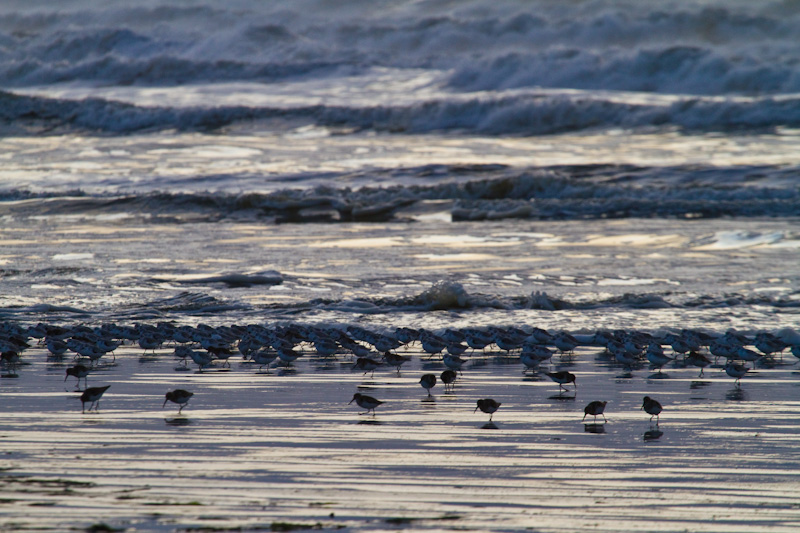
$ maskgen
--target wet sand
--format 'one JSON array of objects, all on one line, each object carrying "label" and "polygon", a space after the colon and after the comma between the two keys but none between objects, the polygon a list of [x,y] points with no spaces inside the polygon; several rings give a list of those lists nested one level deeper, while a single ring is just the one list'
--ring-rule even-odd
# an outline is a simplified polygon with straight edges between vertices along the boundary
[{"label": "wet sand", "polygon": [[[101,524],[130,531],[170,531],[283,530],[295,527],[372,531],[400,529],[503,531],[797,531],[800,526],[800,407],[796,359],[787,354],[782,362],[747,373],[739,387],[719,368],[707,368],[702,379],[694,367],[665,368],[661,375],[642,367],[629,373],[595,348],[580,348],[574,356],[557,356],[541,369],[567,369],[577,376],[578,392],[563,393],[542,373],[523,375],[519,360],[496,353],[471,357],[453,393],[445,393],[440,382],[429,399],[418,381],[423,372],[440,373],[446,367],[415,354],[399,375],[387,367],[379,367],[372,377],[352,370],[352,358],[302,357],[288,370],[272,369],[268,375],[235,356],[231,369],[180,370],[170,348],[142,358],[139,347],[119,348],[115,364],[104,360],[89,377],[88,386],[111,385],[96,412],[82,414],[74,379],[62,380],[73,359],[47,360],[45,349],[29,349],[15,376],[0,379],[2,408],[0,500],[2,530],[78,530]],[[591,400],[608,400],[606,424],[582,424],[583,408]],[[196,393],[179,417],[175,403],[162,408],[165,391],[183,387]],[[357,391],[385,401],[372,417],[348,402]],[[665,407],[658,427],[640,409],[644,394],[658,399]],[[503,403],[488,426],[489,415],[474,411],[476,399],[489,397]]]}]

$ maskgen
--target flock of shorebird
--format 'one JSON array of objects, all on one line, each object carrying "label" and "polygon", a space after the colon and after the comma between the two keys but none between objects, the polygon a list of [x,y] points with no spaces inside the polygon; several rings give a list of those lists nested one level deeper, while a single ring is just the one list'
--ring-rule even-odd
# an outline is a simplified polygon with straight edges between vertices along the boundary
[{"label": "flock of shorebird", "polygon": [[[71,376],[88,386],[88,377],[103,357],[114,357],[114,351],[124,343],[137,345],[146,353],[172,345],[174,355],[186,368],[190,359],[201,372],[213,365],[230,366],[229,359],[237,353],[268,373],[272,363],[290,365],[300,357],[311,356],[326,358],[344,354],[355,358],[354,369],[367,374],[384,364],[399,370],[411,358],[401,353],[416,345],[423,355],[440,357],[447,369],[439,377],[447,391],[452,390],[469,353],[497,350],[519,359],[525,371],[538,372],[540,365],[557,354],[572,354],[577,347],[586,346],[602,348],[609,360],[629,370],[649,364],[660,372],[662,367],[669,364],[698,367],[702,377],[704,369],[720,358],[725,358],[724,370],[738,385],[749,369],[744,363],[781,356],[788,348],[795,357],[800,358],[800,336],[791,329],[774,334],[764,331],[748,335],[731,330],[719,335],[690,329],[658,335],[637,331],[598,331],[590,335],[573,335],[564,331],[552,333],[536,327],[496,327],[449,328],[435,331],[402,327],[390,332],[378,332],[358,326],[293,324],[270,326],[253,324],[244,326],[178,326],[171,323],[64,327],[40,323],[27,327],[13,322],[0,323],[0,365],[13,372],[22,361],[23,352],[35,344],[46,347],[51,357],[75,356],[76,364],[66,370],[65,382]],[[97,410],[100,398],[108,390],[107,386],[86,387],[80,397],[83,411]],[[577,390],[576,375],[564,370],[544,373],[565,391],[570,384]],[[178,404],[180,414],[194,393],[182,389],[166,392],[163,408],[168,401]],[[374,415],[376,408],[384,402],[356,392],[351,401]],[[492,398],[478,399],[476,409],[492,416],[502,404]],[[658,422],[662,407],[655,399],[644,397],[642,409]],[[584,409],[584,416],[603,417],[607,401],[590,402]],[[436,374],[424,374],[419,384],[429,392],[438,382]]]}]

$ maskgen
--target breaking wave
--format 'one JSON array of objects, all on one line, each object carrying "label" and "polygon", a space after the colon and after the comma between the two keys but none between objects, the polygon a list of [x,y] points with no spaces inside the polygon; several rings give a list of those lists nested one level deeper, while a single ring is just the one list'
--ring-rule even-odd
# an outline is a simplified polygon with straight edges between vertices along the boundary
[{"label": "breaking wave", "polygon": [[[403,169],[404,178],[424,177],[427,185],[413,185],[413,179],[405,179],[404,184],[357,188],[326,186],[233,194],[225,192],[172,193],[156,191],[125,195],[66,191],[61,194],[12,189],[0,192],[0,214],[22,218],[65,214],[91,216],[112,215],[118,213],[160,221],[217,220],[228,218],[261,220],[267,223],[381,221],[412,217],[414,209],[432,200],[438,201],[438,209],[449,212],[453,221],[496,220],[506,218],[531,219],[657,218],[778,217],[800,216],[800,189],[797,185],[798,168],[791,167],[747,166],[727,167],[647,167],[604,165],[568,166],[522,169],[492,165],[459,168],[430,166]],[[392,181],[396,168],[385,171],[375,170],[374,182]],[[273,282],[253,278],[249,280],[219,280],[228,284]]]},{"label": "breaking wave", "polygon": [[0,91],[0,124],[5,135],[31,133],[40,134],[73,130],[101,134],[125,134],[155,130],[211,131],[242,123],[280,121],[300,121],[328,128],[344,128],[357,131],[372,130],[394,133],[424,133],[450,131],[473,134],[530,136],[571,132],[592,129],[615,129],[676,128],[689,132],[768,130],[780,127],[800,127],[800,97],[770,97],[725,99],[698,97],[681,97],[668,102],[634,104],[599,95],[579,94],[548,94],[500,95],[448,100],[433,100],[405,106],[346,107],[342,106],[316,105],[289,108],[236,106],[178,108],[141,106],[98,98],[71,100],[22,95]]}]

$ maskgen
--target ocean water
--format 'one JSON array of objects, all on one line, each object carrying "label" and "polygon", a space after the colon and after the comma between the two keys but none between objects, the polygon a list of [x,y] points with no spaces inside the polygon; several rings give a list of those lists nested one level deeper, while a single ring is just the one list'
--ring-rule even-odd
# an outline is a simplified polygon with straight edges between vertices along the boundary
[{"label": "ocean water", "polygon": [[[796,2],[683,1],[651,3],[608,1],[257,2],[49,2],[8,0],[0,8],[0,304],[4,352],[15,330],[28,340],[19,365],[3,363],[0,396],[3,530],[83,528],[102,523],[130,531],[265,530],[304,526],[361,531],[399,528],[562,531],[795,531],[800,527],[797,359],[789,351],[800,342],[800,11]],[[355,355],[340,344],[331,358],[311,341],[321,331],[339,331],[380,359],[383,351],[358,331],[396,338],[400,327],[441,335],[471,330],[570,333],[581,341],[573,355],[558,354],[524,375],[519,355],[495,345],[469,351],[455,391],[428,397],[418,377],[445,369],[441,357],[405,341],[395,350],[412,358],[399,373],[384,364],[371,375],[354,370]],[[171,338],[144,355],[136,336],[159,324],[217,331],[235,351],[247,326],[294,333],[299,360],[269,373],[235,352],[229,369],[216,360],[206,371],[176,362]],[[659,373],[642,357],[629,366],[610,356],[597,331],[647,336],[672,354],[670,335],[699,334],[706,356],[712,340],[736,333],[750,351],[764,335],[782,340],[784,350],[746,363],[751,371],[736,385],[718,360],[699,373],[680,356]],[[118,327],[116,360],[104,355],[88,378],[89,386],[112,384],[97,413],[81,414],[72,382],[63,379],[75,352],[54,359],[36,335],[37,324],[73,335]],[[161,406],[165,392],[178,387],[196,392],[181,417]],[[608,426],[583,425],[583,407],[591,400],[608,400]],[[560,394],[545,372],[568,369],[577,375],[578,390]],[[358,390],[384,400],[374,417],[347,403]],[[665,415],[657,427],[640,408],[645,394],[661,399]],[[490,428],[474,402],[487,396],[502,402]]]}]

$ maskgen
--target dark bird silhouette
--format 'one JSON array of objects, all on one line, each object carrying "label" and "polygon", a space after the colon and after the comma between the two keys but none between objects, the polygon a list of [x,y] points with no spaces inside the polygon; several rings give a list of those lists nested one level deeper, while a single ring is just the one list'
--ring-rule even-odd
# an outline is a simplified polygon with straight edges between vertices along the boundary
[{"label": "dark bird silhouette", "polygon": [[491,423],[493,414],[502,404],[498,402],[493,399],[478,399],[477,402],[477,406],[474,412],[475,412],[479,409],[485,413],[490,414],[490,421]]}]

